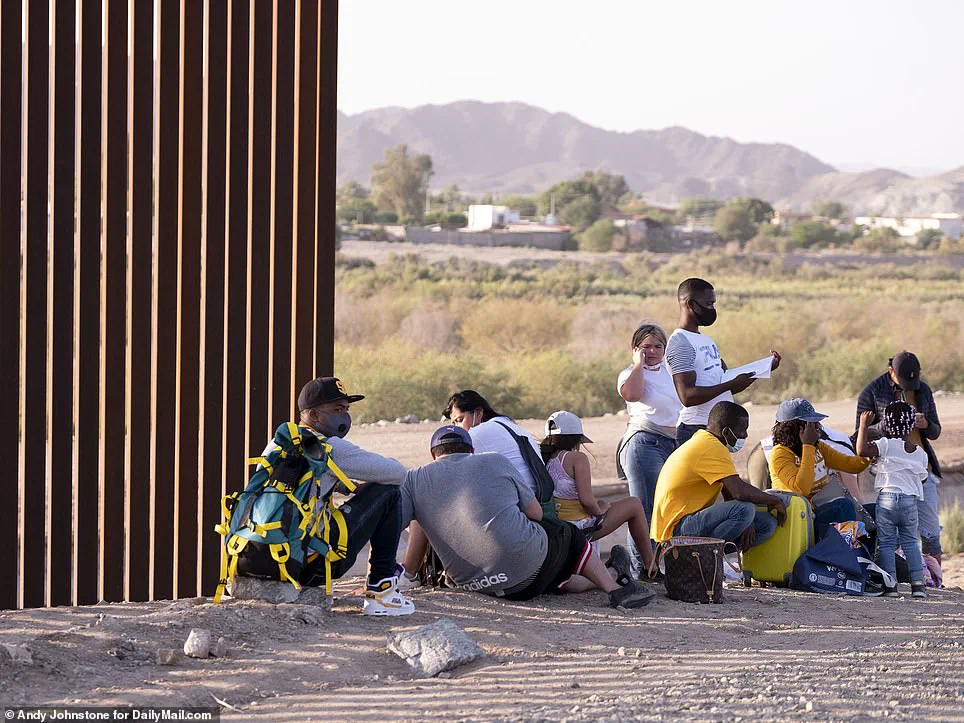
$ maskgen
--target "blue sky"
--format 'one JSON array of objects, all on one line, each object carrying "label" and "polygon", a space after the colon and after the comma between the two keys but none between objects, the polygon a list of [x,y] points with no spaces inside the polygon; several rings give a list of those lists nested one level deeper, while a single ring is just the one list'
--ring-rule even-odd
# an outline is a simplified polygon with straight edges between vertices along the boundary
[{"label": "blue sky", "polygon": [[940,171],[964,165],[964,0],[814,0],[810,2],[783,0],[594,0],[489,0],[480,3],[463,0],[340,0],[339,108],[348,113],[389,105],[412,106],[458,100],[522,101],[554,111],[566,111],[595,126],[624,131],[681,125],[706,134],[732,137],[740,141],[787,142],[845,169],[884,166],[917,171]]}]

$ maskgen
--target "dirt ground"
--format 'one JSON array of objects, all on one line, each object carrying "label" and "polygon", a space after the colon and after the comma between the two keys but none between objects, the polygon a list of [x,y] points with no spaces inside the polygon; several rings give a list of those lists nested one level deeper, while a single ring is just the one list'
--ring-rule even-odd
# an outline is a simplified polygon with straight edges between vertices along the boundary
[{"label": "dirt ground", "polygon": [[[932,591],[926,600],[836,597],[769,588],[727,587],[723,605],[702,606],[672,602],[661,594],[644,609],[624,613],[607,608],[603,594],[596,592],[515,603],[466,592],[415,590],[416,614],[408,619],[369,619],[360,615],[361,577],[339,580],[332,614],[311,606],[234,602],[215,606],[205,599],[0,612],[0,644],[20,645],[31,653],[32,663],[14,663],[0,652],[0,705],[123,705],[220,706],[225,720],[422,720],[700,720],[964,720],[964,554],[946,559],[946,589]],[[444,678],[418,679],[385,647],[388,634],[442,618],[458,622],[485,650],[487,657]],[[427,461],[427,444],[433,425],[392,425],[352,429],[352,440],[368,448],[395,455],[409,466]],[[180,656],[172,667],[155,664],[157,648],[180,649],[191,628],[204,627],[229,642],[228,657],[196,660]],[[587,432],[596,439],[596,482],[613,484],[612,454],[626,419],[609,417],[586,420]],[[938,399],[945,428],[938,450],[946,462],[964,460],[964,397]],[[853,401],[817,406],[831,414],[831,424],[847,430],[853,421]],[[773,419],[773,407],[751,407],[751,436],[757,439]],[[525,423],[536,432],[540,423]]]}]

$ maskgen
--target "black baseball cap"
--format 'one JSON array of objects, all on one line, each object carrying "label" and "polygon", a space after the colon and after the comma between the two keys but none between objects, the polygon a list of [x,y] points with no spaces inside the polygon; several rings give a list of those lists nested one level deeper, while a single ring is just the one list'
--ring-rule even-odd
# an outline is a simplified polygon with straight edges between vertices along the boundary
[{"label": "black baseball cap", "polygon": [[300,411],[310,409],[326,403],[345,400],[350,403],[354,403],[366,398],[362,395],[349,395],[343,382],[336,377],[320,377],[310,381],[303,386],[298,397],[298,407]]},{"label": "black baseball cap", "polygon": [[908,351],[902,351],[893,357],[890,362],[890,366],[894,371],[899,381],[900,387],[905,390],[916,391],[920,388],[920,377],[921,367],[918,359],[915,354]]}]

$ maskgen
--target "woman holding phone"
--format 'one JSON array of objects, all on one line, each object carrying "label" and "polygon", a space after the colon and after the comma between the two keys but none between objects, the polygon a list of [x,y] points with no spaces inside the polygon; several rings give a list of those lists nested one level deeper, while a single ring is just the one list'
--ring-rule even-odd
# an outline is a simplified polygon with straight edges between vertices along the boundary
[{"label": "woman holding phone", "polygon": [[[769,456],[769,468],[773,489],[787,491],[802,495],[812,503],[831,480],[831,473],[835,471],[858,474],[869,466],[870,461],[862,457],[844,454],[820,439],[820,425],[827,415],[818,413],[807,399],[796,398],[782,402],[778,407],[773,432],[773,448]],[[821,504],[814,504],[814,522],[817,536],[821,537],[830,524],[859,519],[854,501],[850,497],[842,496]]]}]

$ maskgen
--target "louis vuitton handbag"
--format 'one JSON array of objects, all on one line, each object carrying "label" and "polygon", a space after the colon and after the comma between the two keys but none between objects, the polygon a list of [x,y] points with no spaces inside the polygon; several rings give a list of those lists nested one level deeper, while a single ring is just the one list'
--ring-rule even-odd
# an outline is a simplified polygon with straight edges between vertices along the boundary
[{"label": "louis vuitton handbag", "polygon": [[657,568],[661,559],[665,566],[665,578],[664,583],[667,595],[671,599],[686,602],[711,603],[719,604],[723,602],[723,587],[724,540],[706,537],[673,537],[668,541],[663,543],[655,562]]}]

